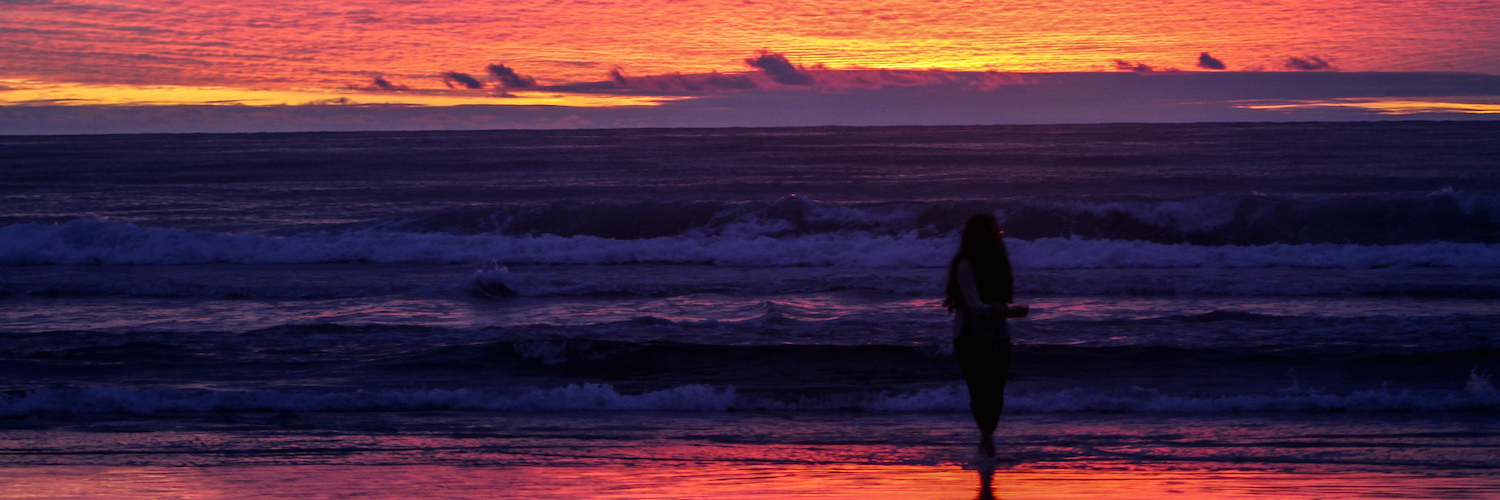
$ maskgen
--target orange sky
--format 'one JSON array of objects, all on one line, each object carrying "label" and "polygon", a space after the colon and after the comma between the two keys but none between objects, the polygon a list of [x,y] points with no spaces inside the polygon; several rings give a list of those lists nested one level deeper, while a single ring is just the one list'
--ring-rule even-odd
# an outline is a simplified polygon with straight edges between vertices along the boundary
[{"label": "orange sky", "polygon": [[439,75],[449,70],[483,76],[487,64],[503,63],[543,85],[606,80],[609,68],[621,67],[627,75],[747,71],[742,60],[762,48],[786,54],[793,62],[837,68],[896,68],[1036,72],[1112,70],[1116,58],[1163,68],[1194,69],[1199,52],[1210,52],[1230,69],[1282,69],[1287,56],[1317,55],[1345,71],[1458,71],[1500,74],[1500,14],[1490,0],[1393,2],[1354,0],[1185,2],[1150,0],[1051,1],[744,0],[740,1],[438,1],[432,0],[211,2],[198,0],[21,0],[1,3],[0,80],[111,84],[200,86],[264,89],[334,89],[367,84],[377,75],[413,88],[445,89]]},{"label": "orange sky", "polygon": [[[0,105],[252,105],[354,104],[441,107],[468,104],[593,108],[648,107],[701,98],[703,78],[753,78],[753,85],[706,85],[713,92],[866,88],[951,82],[947,72],[981,90],[1018,82],[974,72],[1024,73],[1152,71],[1216,71],[1198,64],[1206,51],[1229,72],[1337,71],[1342,72],[1462,72],[1500,76],[1500,13],[1491,0],[1371,2],[1367,0],[1328,0],[1183,2],[1155,0],[904,1],[900,0],[558,0],[463,1],[427,0],[209,2],[202,0],[0,0]],[[822,71],[815,86],[782,85],[745,62],[765,49],[808,71]],[[1392,93],[1404,102],[1442,101],[1434,109],[1492,113],[1492,92],[1480,92],[1482,99],[1456,99],[1433,90]],[[1246,104],[1280,112],[1296,106],[1345,106],[1341,98],[1365,99],[1369,91]],[[501,65],[516,75],[506,90],[488,66]],[[610,86],[612,69],[632,83],[624,88]],[[475,77],[483,88],[466,88],[454,73]],[[846,70],[939,70],[900,74]],[[0,130],[26,130],[26,124],[14,121]],[[1394,106],[1378,104],[1363,107],[1383,113]],[[1317,64],[1297,68],[1292,58]]]}]

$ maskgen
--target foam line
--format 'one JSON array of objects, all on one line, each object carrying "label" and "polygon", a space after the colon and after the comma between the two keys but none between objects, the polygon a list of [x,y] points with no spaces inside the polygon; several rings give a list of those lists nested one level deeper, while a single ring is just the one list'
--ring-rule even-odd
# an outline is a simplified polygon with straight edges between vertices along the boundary
[{"label": "foam line", "polygon": [[[767,236],[679,236],[624,240],[585,236],[510,236],[494,234],[468,235],[379,231],[316,232],[278,236],[143,227],[97,220],[77,220],[61,225],[19,224],[0,228],[0,265],[23,265],[265,263],[384,262],[546,264],[592,264],[661,263],[764,267],[787,266],[835,266],[892,268],[942,268],[955,245],[950,237],[922,237],[915,233],[888,235],[852,231],[772,238]],[[1444,242],[1380,246],[1323,244],[1302,245],[1208,246],[1074,238],[1009,240],[1013,261],[1020,268],[1078,269],[1101,268],[1226,268],[1293,267],[1353,269],[1400,267],[1500,267],[1500,245]]]}]

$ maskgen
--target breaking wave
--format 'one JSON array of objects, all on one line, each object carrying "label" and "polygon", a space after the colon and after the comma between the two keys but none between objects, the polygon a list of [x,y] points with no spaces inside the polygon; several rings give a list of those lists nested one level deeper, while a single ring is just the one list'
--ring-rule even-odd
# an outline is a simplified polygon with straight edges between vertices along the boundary
[{"label": "breaking wave", "polygon": [[851,231],[886,236],[914,233],[924,238],[954,233],[971,213],[994,213],[1010,236],[1026,240],[1075,237],[1094,240],[1126,240],[1203,245],[1239,245],[1339,243],[1385,245],[1432,242],[1500,243],[1500,194],[1440,191],[1424,196],[1388,197],[1362,196],[1306,197],[1293,198],[1250,195],[1209,195],[1183,199],[1050,200],[1030,199],[988,202],[899,202],[849,204],[817,202],[793,195],[775,201],[731,203],[693,202],[601,203],[567,202],[429,214],[374,226],[406,232],[436,232],[468,234],[587,236],[631,240],[672,236],[749,238],[761,236],[779,238]]},{"label": "breaking wave", "polygon": [[[147,227],[97,220],[75,220],[62,225],[18,224],[0,228],[0,265],[139,265],[229,263],[254,264],[285,263],[376,262],[543,264],[610,264],[653,263],[759,267],[830,266],[893,268],[936,268],[944,266],[954,244],[949,235],[925,236],[916,231],[893,235],[854,231],[776,237],[750,234],[615,239],[591,236],[420,233],[370,229],[339,232],[312,232],[281,236]],[[1048,237],[1008,240],[1013,260],[1018,267],[1059,269],[1212,267],[1216,268],[1293,267],[1355,269],[1398,267],[1500,267],[1500,244],[1437,242],[1376,246],[1356,244],[1283,244],[1210,246],[1146,241]]]}]

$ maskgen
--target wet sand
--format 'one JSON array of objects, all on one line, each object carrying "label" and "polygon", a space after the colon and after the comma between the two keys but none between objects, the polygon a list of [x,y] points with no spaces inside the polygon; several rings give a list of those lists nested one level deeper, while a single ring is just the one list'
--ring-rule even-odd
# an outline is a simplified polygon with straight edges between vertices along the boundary
[{"label": "wet sand", "polygon": [[792,465],[749,465],[729,463],[633,463],[602,466],[472,466],[450,465],[363,466],[96,467],[85,466],[0,468],[0,495],[6,498],[223,499],[262,498],[368,498],[373,499],[452,498],[760,499],[773,498],[862,499],[938,499],[995,498],[1014,499],[1157,498],[1222,499],[1247,498],[1327,499],[1350,498],[1493,498],[1500,493],[1500,478],[1487,474],[1435,474],[1396,470],[1381,472],[1310,472],[1294,468],[1224,470],[1219,464],[1175,464],[1171,466],[1098,462],[1066,464],[1022,465],[990,471],[952,466]]},{"label": "wet sand", "polygon": [[1001,432],[1004,450],[1020,460],[990,465],[972,459],[970,422],[959,414],[708,414],[663,412],[500,414],[436,412],[422,416],[369,414],[185,416],[164,430],[158,420],[146,429],[126,419],[73,420],[61,425],[30,426],[14,420],[0,439],[0,498],[96,499],[405,498],[757,498],[965,499],[989,494],[1004,499],[1119,498],[1494,498],[1500,495],[1500,428],[1489,415],[1290,415],[1223,416],[1009,415]]}]

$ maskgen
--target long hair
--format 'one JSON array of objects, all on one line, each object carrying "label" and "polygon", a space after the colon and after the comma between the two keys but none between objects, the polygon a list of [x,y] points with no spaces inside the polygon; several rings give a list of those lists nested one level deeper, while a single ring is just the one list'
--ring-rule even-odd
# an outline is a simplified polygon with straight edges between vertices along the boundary
[{"label": "long hair", "polygon": [[1013,273],[996,219],[989,215],[979,214],[971,217],[964,227],[958,252],[950,262],[944,305],[950,312],[963,307],[964,301],[957,277],[958,263],[967,259],[974,271],[981,301],[994,304],[1007,304],[1013,300]]}]

